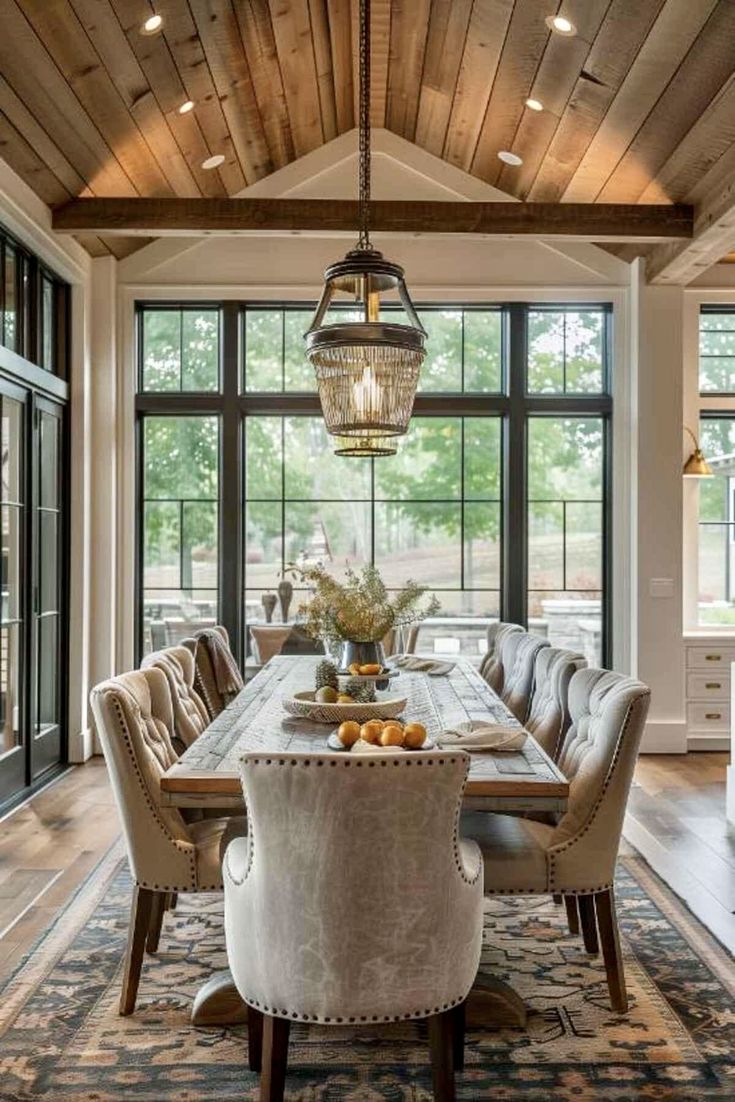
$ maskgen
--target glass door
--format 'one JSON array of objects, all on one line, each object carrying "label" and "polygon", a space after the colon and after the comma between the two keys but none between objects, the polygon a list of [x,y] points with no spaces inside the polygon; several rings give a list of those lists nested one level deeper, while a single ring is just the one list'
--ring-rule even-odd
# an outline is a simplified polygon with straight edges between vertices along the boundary
[{"label": "glass door", "polygon": [[63,467],[63,407],[46,399],[36,398],[34,403],[32,560],[34,575],[31,642],[32,694],[30,780],[35,780],[40,774],[61,759],[62,699],[64,658],[62,645],[63,595],[61,581],[63,548],[61,478]]},{"label": "glass door", "polygon": [[1,528],[0,595],[0,803],[22,789],[26,785],[27,743],[25,736],[26,596],[28,587],[26,545],[27,512],[26,507],[26,453],[27,404],[25,391],[0,381],[0,522]]}]

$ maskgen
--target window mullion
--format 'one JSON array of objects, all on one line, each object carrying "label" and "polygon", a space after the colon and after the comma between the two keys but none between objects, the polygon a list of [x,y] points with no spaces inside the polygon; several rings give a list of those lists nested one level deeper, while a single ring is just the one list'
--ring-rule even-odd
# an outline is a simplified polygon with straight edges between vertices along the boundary
[{"label": "window mullion", "polygon": [[504,441],[504,502],[503,587],[502,616],[509,621],[525,624],[527,604],[527,546],[526,423],[525,378],[527,354],[526,308],[520,304],[513,304],[508,307],[509,344],[508,381],[509,404]]}]

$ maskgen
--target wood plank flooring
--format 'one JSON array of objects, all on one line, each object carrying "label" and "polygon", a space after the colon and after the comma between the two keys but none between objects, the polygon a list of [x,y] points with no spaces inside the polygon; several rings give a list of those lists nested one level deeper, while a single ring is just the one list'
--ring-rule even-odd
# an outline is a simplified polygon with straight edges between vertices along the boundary
[{"label": "wood plank flooring", "polygon": [[[101,757],[73,769],[0,822],[0,983],[17,966],[18,962],[69,901],[74,892],[119,835],[118,817]],[[640,760],[626,818],[625,837],[729,949],[735,951],[735,829],[727,824],[724,813],[726,753],[698,753],[685,756],[650,755]]]}]

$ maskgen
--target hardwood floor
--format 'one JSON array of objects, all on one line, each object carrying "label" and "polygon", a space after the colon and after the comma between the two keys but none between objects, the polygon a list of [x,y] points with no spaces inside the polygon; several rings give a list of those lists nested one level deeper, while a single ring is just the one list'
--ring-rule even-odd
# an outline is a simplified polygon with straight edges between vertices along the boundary
[{"label": "hardwood floor", "polygon": [[725,776],[729,754],[699,751],[688,755],[650,755],[640,759],[629,801],[624,832],[627,839],[700,919],[731,952],[735,951],[735,828],[725,819]]},{"label": "hardwood floor", "polygon": [[108,849],[119,833],[118,819],[102,758],[96,758],[80,767],[75,767],[0,821],[0,982],[10,973],[39,936],[53,921],[87,875]]},{"label": "hardwood floor", "polygon": [[[97,758],[71,770],[0,822],[0,982],[14,969],[21,958],[56,916],[119,834],[118,819],[102,758]],[[702,752],[685,756],[647,756],[639,761],[625,825],[626,838],[690,907],[699,918],[731,951],[735,951],[735,827],[727,824],[724,813],[726,754]]]}]

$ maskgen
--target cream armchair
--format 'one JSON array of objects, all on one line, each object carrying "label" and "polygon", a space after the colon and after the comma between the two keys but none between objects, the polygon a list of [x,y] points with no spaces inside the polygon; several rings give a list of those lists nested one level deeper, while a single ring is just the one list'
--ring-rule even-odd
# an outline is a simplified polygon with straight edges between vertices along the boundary
[{"label": "cream armchair", "polygon": [[498,622],[489,626],[487,633],[488,650],[482,659],[480,665],[480,673],[489,685],[499,694],[503,687],[503,668],[500,657],[502,642],[508,636],[514,634],[525,633],[521,626],[513,623]]},{"label": "cream armchair", "polygon": [[523,634],[513,633],[505,634],[500,643],[500,661],[502,668],[502,686],[499,692],[503,701],[518,720],[523,724],[527,715],[533,688],[536,659],[539,651],[550,646],[548,639],[524,632]]},{"label": "cream armchair", "polygon": [[174,741],[180,744],[175,748],[181,752],[192,744],[206,728],[210,721],[206,706],[194,688],[195,668],[195,657],[186,645],[181,645],[154,652],[146,656],[141,663],[141,669],[155,668],[162,671],[168,683],[172,701]]},{"label": "cream armchair", "polygon": [[577,897],[586,950],[597,953],[599,931],[613,1010],[624,1013],[628,1006],[614,901],[613,880],[626,805],[649,704],[650,692],[640,681],[598,669],[586,669],[573,674],[569,697],[572,722],[558,764],[571,782],[568,808],[555,825],[497,814],[470,811],[462,817],[462,831],[477,840],[482,850],[487,894],[552,894]]},{"label": "cream armchair", "polygon": [[235,983],[249,1010],[251,1067],[258,1071],[263,1033],[261,1096],[275,1102],[283,1097],[290,1021],[334,1024],[428,1018],[436,1098],[453,1099],[453,1066],[462,1064],[463,1006],[478,970],[482,938],[482,868],[478,846],[458,838],[458,818],[470,760],[465,753],[420,752],[413,754],[336,755],[248,754],[242,759],[241,773],[251,837],[231,842],[225,857],[225,928],[228,957]]},{"label": "cream armchair", "polygon": [[121,1015],[134,1012],[146,942],[150,953],[157,948],[164,912],[172,897],[180,891],[210,891],[222,889],[221,857],[228,840],[246,829],[244,819],[212,819],[186,824],[178,810],[159,804],[161,775],[178,759],[169,737],[173,724],[172,701],[166,678],[160,669],[150,668],[118,676],[95,687],[91,694],[91,704],[124,833],[131,872],[135,881],[120,1007]]},{"label": "cream armchair", "polygon": [[538,651],[536,656],[533,689],[527,717],[524,725],[549,756],[556,761],[561,753],[564,737],[571,722],[569,711],[569,687],[573,674],[588,665],[582,655],[566,650],[546,646]]},{"label": "cream armchair", "polygon": [[214,720],[224,709],[244,686],[244,681],[229,647],[229,638],[226,628],[222,625],[216,625],[196,632],[194,636],[183,641],[183,645],[194,655],[195,665],[193,688],[204,704],[210,721]]}]

